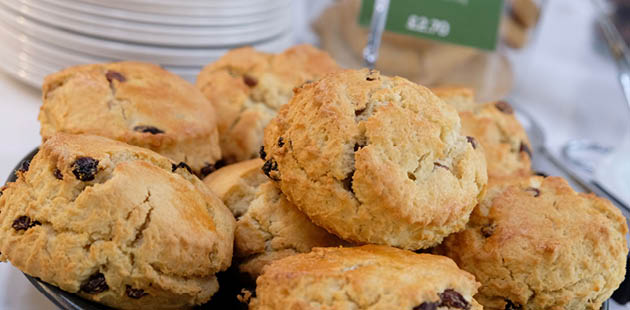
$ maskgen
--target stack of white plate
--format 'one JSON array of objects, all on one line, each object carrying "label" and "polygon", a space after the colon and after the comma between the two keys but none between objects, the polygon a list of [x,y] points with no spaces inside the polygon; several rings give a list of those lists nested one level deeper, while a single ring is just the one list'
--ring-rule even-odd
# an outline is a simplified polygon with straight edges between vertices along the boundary
[{"label": "stack of white plate", "polygon": [[192,82],[201,68],[221,56],[229,49],[249,45],[261,50],[273,52],[283,50],[292,44],[291,0],[37,0],[0,0],[0,68],[37,87],[41,86],[43,77],[71,65],[129,60],[136,60],[156,63]]}]

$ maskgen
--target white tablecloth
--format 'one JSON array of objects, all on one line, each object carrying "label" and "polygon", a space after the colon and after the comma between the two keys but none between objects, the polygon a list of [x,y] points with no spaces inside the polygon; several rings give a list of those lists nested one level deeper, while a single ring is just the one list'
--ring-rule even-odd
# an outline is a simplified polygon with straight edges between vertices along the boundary
[{"label": "white tablecloth", "polygon": [[[18,161],[40,143],[39,128],[37,119],[40,103],[40,91],[27,86],[3,73],[0,73],[0,130],[1,134],[0,151],[0,179],[4,181]],[[34,288],[20,272],[9,264],[0,263],[0,310],[37,310],[56,309],[56,307]]]}]

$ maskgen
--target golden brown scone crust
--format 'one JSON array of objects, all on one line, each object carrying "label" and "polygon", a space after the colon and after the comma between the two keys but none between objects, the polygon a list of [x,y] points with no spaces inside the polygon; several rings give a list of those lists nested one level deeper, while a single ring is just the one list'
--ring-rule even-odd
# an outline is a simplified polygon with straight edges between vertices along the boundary
[{"label": "golden brown scone crust", "polygon": [[198,76],[196,84],[216,109],[218,116],[218,126],[220,134],[220,143],[225,162],[232,163],[258,157],[258,150],[262,145],[264,128],[276,114],[278,109],[290,100],[293,88],[306,82],[318,79],[325,74],[340,69],[328,54],[309,45],[296,45],[279,54],[271,54],[257,51],[250,47],[231,50],[217,61],[206,66]]},{"label": "golden brown scone crust", "polygon": [[254,280],[259,276],[264,266],[277,259],[299,253],[309,253],[313,247],[324,247],[341,245],[345,243],[322,228],[316,226],[286,198],[274,184],[267,182],[259,187],[255,197],[246,213],[238,219],[235,234],[235,256],[243,260],[238,268],[251,275]]},{"label": "golden brown scone crust", "polygon": [[276,261],[264,268],[264,273],[257,279],[256,297],[250,303],[250,310],[278,310],[282,309],[303,310],[317,309],[334,310],[357,309],[365,310],[396,309],[404,310],[421,309],[460,309],[479,310],[483,308],[473,299],[479,285],[472,275],[459,269],[452,260],[442,256],[415,253],[385,246],[369,245],[355,248],[315,248],[311,253],[295,255]]},{"label": "golden brown scone crust", "polygon": [[221,156],[215,111],[200,91],[193,85],[178,76],[152,64],[136,62],[121,62],[117,63],[85,65],[71,67],[46,77],[42,89],[43,104],[40,111],[41,135],[44,142],[57,132],[98,135],[150,149],[177,162],[185,162],[198,174],[212,169],[213,165]]},{"label": "golden brown scone crust", "polygon": [[450,86],[441,86],[439,87],[432,87],[430,88],[433,93],[448,104],[454,106],[458,112],[462,111],[473,110],[477,104],[475,100],[475,94],[473,89],[468,87]]},{"label": "golden brown scone crust", "polygon": [[298,89],[290,104],[286,105],[265,130],[266,171],[292,202],[316,224],[350,242],[385,244],[408,249],[426,248],[438,244],[446,235],[463,229],[470,213],[484,191],[487,180],[484,155],[480,148],[475,149],[460,132],[459,118],[454,108],[445,104],[427,89],[399,77],[388,78],[375,71],[363,70],[343,71],[328,75],[317,82],[308,84]]},{"label": "golden brown scone crust", "polygon": [[628,250],[625,237],[627,230],[626,222],[620,211],[608,201],[590,194],[576,193],[561,177],[528,177],[497,180],[491,180],[486,197],[474,210],[466,230],[448,237],[438,251],[454,259],[461,268],[472,273],[483,284],[475,298],[487,309],[505,310],[508,301],[512,303],[511,309],[531,310],[536,309],[594,309],[598,309],[619,285],[624,278]]},{"label": "golden brown scone crust", "polygon": [[531,174],[531,157],[532,153],[530,143],[525,130],[520,123],[515,117],[508,103],[502,101],[478,105],[477,108],[471,111],[463,111],[459,113],[462,123],[462,132],[467,135],[475,137],[481,144],[484,148],[486,158],[488,173],[488,177],[492,178],[497,177],[504,177],[514,175],[520,175],[525,176]]},{"label": "golden brown scone crust", "polygon": [[[314,247],[345,245],[346,243],[321,228],[316,226],[286,198],[276,186],[267,180],[261,169],[264,162],[260,159],[253,159],[224,167],[209,175],[204,181],[234,213],[237,218],[234,255],[235,261],[240,271],[250,275],[251,279],[256,279],[260,274],[264,266],[275,260],[298,253],[307,253]],[[267,182],[261,184],[261,179]]]},{"label": "golden brown scone crust", "polygon": [[436,95],[457,109],[461,118],[463,134],[474,137],[483,147],[486,159],[489,178],[504,177],[515,175],[527,176],[531,174],[531,146],[525,130],[515,116],[513,108],[506,101],[501,101],[482,104],[475,103],[473,89],[457,87],[442,87],[432,89]]},{"label": "golden brown scone crust", "polygon": [[[18,172],[17,182],[8,184],[0,198],[0,259],[10,262],[25,273],[57,286],[64,290],[115,308],[128,309],[181,309],[206,302],[219,289],[215,273],[227,269],[231,262],[233,241],[234,219],[222,202],[196,177],[183,168],[173,169],[173,161],[149,150],[96,136],[59,134],[49,138],[41,147],[26,172]],[[94,277],[103,279],[108,288],[98,293],[100,286]]]},{"label": "golden brown scone crust", "polygon": [[233,164],[223,167],[204,178],[204,182],[224,203],[232,212],[235,218],[239,218],[246,213],[252,200],[253,200],[260,185],[268,181],[268,179],[262,172],[261,168],[263,164],[262,160],[257,158]]}]

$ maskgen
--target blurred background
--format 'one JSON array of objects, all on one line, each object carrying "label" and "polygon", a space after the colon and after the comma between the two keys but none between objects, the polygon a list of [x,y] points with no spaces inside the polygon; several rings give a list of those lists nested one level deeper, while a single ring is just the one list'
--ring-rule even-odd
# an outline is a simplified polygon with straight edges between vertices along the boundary
[{"label": "blurred background", "polygon": [[[450,85],[470,86],[475,89],[479,101],[506,100],[516,106],[532,138],[538,145],[534,159],[536,168],[549,174],[567,176],[577,188],[589,191],[579,183],[599,184],[623,204],[630,204],[630,109],[621,86],[625,75],[630,90],[625,44],[630,38],[630,1],[505,0],[501,13],[496,50],[489,51],[385,31],[376,68],[389,75],[399,75],[427,86]],[[293,0],[19,0],[0,0],[0,130],[3,134],[0,149],[0,176],[8,176],[14,165],[40,142],[37,116],[40,103],[40,87],[45,76],[71,65],[126,60],[140,60],[156,63],[192,82],[201,68],[232,48],[248,45],[267,52],[279,52],[297,43],[310,43],[326,50],[343,66],[353,68],[362,67],[362,52],[367,42],[368,28],[358,23],[361,0],[321,1]],[[0,263],[0,309],[53,309],[53,305],[31,287],[20,272]],[[611,24],[619,37],[610,39],[602,29]],[[630,309],[615,303],[610,309]]]}]

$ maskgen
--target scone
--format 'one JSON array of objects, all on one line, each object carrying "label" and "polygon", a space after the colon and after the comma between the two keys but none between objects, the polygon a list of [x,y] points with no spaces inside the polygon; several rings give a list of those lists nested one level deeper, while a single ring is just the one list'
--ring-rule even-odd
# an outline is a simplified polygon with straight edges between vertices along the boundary
[{"label": "scone", "polygon": [[519,175],[525,176],[531,174],[531,148],[526,132],[514,115],[514,110],[507,102],[502,101],[481,104],[475,103],[473,90],[466,88],[444,87],[432,89],[437,96],[457,108],[462,124],[462,131],[464,135],[475,137],[479,143],[483,146],[488,170],[488,177],[492,178]]},{"label": "scone", "polygon": [[627,230],[626,222],[620,211],[608,201],[590,194],[576,193],[562,178],[533,176],[490,182],[487,195],[474,210],[466,230],[448,237],[438,251],[454,259],[461,268],[473,274],[483,284],[475,298],[487,309],[493,310],[516,309],[524,310],[537,309],[598,309],[619,285],[624,278],[628,250],[625,237]]},{"label": "scone", "polygon": [[364,69],[343,71],[328,75],[317,82],[307,84],[297,90],[290,104],[286,105],[265,130],[265,173],[278,184],[287,197],[315,223],[345,240],[353,242],[383,244],[413,250],[437,245],[445,236],[464,228],[470,213],[484,192],[487,180],[484,155],[474,139],[460,134],[460,121],[456,111],[425,88],[400,77],[389,78],[374,71]]},{"label": "scone", "polygon": [[224,159],[228,164],[257,157],[263,140],[263,129],[276,114],[278,109],[290,100],[293,88],[307,82],[316,80],[326,73],[340,69],[328,54],[309,45],[298,45],[278,54],[271,54],[257,51],[250,47],[241,48],[230,51],[217,61],[206,66],[198,76],[196,84],[216,109],[218,116],[218,125],[220,136],[220,143]]},{"label": "scone", "polygon": [[223,167],[204,178],[204,182],[231,211],[234,217],[238,218],[245,214],[255,196],[259,186],[268,181],[268,178],[263,174],[261,169],[263,162],[259,159],[252,159]]},{"label": "scone", "polygon": [[58,132],[77,134],[87,134],[103,136],[133,145],[148,148],[176,162],[185,162],[197,174],[204,175],[213,171],[215,162],[219,160],[221,155],[214,109],[196,87],[178,76],[152,64],[135,62],[121,62],[106,64],[84,65],[72,67],[46,77],[42,89],[43,104],[40,111],[41,135],[44,142]]},{"label": "scone", "polygon": [[384,246],[369,245],[355,248],[315,248],[311,253],[294,255],[274,262],[264,268],[264,273],[257,279],[256,297],[250,303],[250,310],[274,310],[289,309],[314,310],[318,309],[341,310],[350,309],[447,310],[463,309],[470,310],[479,310],[483,308],[473,299],[479,285],[472,275],[459,269],[454,262],[446,257],[428,254],[416,254],[412,252]]},{"label": "scone", "polygon": [[19,172],[17,182],[8,184],[0,198],[0,259],[9,262],[24,272],[59,287],[64,290],[115,308],[126,309],[181,309],[204,303],[219,289],[215,273],[227,269],[231,262],[235,222],[230,212],[216,196],[195,176],[191,174],[185,164],[175,164],[168,159],[152,151],[97,136],[59,134],[48,138],[27,168]]},{"label": "scone", "polygon": [[[237,218],[234,255],[240,271],[249,275],[252,279],[256,279],[260,274],[264,266],[275,260],[298,253],[307,253],[314,247],[322,247],[344,245],[345,243],[323,229],[316,226],[290,202],[286,198],[276,186],[267,180],[261,169],[264,162],[260,159],[254,159],[227,166],[209,175],[204,181],[218,195]],[[268,182],[261,183],[261,178]]]},{"label": "scone", "polygon": [[455,86],[443,86],[439,87],[432,87],[430,88],[433,93],[448,104],[454,106],[458,112],[471,110],[475,109],[478,104],[475,100],[475,93],[472,88]]}]

